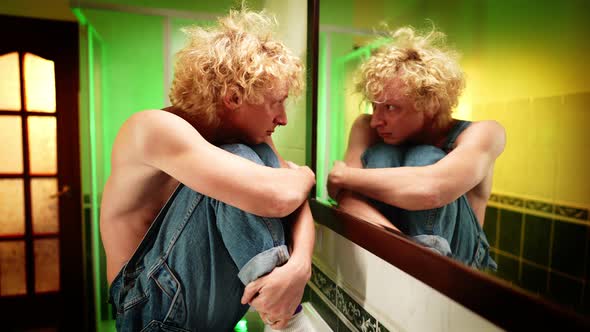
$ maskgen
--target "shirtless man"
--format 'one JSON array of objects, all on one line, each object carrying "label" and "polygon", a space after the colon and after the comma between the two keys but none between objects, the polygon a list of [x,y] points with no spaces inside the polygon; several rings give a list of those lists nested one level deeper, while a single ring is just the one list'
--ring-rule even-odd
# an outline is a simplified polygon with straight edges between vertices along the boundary
[{"label": "shirtless man", "polygon": [[344,162],[337,161],[328,177],[329,195],[338,201],[341,209],[372,222],[397,229],[436,251],[478,268],[496,268],[496,264],[489,256],[489,245],[482,229],[487,201],[491,193],[494,162],[505,147],[505,132],[502,126],[494,121],[467,122],[451,118],[451,113],[464,86],[464,77],[454,53],[436,45],[445,36],[435,30],[425,36],[418,36],[412,28],[402,28],[392,33],[393,42],[379,48],[361,67],[357,89],[373,106],[373,115],[360,115],[353,125]]},{"label": "shirtless man", "polygon": [[[122,126],[115,140],[112,153],[112,170],[103,192],[100,226],[102,239],[107,258],[107,276],[111,289],[111,301],[117,314],[117,329],[121,331],[138,331],[147,327],[199,331],[223,331],[232,329],[251,303],[271,329],[289,328],[300,331],[307,326],[303,313],[294,316],[311,272],[311,258],[314,241],[313,221],[306,199],[315,181],[311,169],[284,162],[275,151],[271,137],[276,126],[287,125],[284,103],[289,93],[301,91],[301,62],[280,42],[271,37],[276,21],[265,14],[242,10],[219,19],[217,27],[187,29],[188,45],[178,53],[171,96],[173,106],[164,110],[148,110],[134,114]],[[291,242],[286,241],[283,227],[290,228]]]}]

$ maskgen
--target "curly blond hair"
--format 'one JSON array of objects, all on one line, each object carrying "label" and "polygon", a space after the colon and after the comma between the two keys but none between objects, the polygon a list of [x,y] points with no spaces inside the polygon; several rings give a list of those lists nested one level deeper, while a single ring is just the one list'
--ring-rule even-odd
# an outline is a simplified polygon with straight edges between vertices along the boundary
[{"label": "curly blond hair", "polygon": [[225,95],[237,96],[240,102],[248,102],[252,104],[262,104],[265,93],[286,82],[291,94],[299,95],[303,86],[302,74],[303,66],[300,59],[292,54],[290,50],[280,41],[273,39],[273,34],[278,24],[275,18],[264,12],[254,12],[247,9],[229,11],[229,15],[219,18],[215,27],[193,27],[181,29],[189,37],[186,46],[176,54],[175,72],[170,94],[171,103],[182,111],[207,123],[212,126],[216,126],[221,122],[217,110]]},{"label": "curly blond hair", "polygon": [[443,126],[450,122],[452,109],[457,106],[459,97],[465,85],[464,75],[458,63],[458,54],[454,51],[446,49],[443,44],[446,36],[433,28],[427,35],[418,35],[412,27],[404,27],[392,32],[387,32],[389,42],[378,48],[360,67],[357,78],[356,90],[362,94],[364,99],[373,103],[381,103],[385,100],[379,100],[387,86],[394,79],[400,79],[405,88],[403,94],[413,100],[416,111],[426,112],[433,115],[437,126]]}]

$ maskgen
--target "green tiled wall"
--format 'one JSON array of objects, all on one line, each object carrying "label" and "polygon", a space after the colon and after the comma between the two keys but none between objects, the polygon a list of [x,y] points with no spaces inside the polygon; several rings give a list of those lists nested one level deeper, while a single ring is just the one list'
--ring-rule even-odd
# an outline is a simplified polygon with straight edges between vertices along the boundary
[{"label": "green tiled wall", "polygon": [[[590,224],[587,210],[570,208],[570,215],[577,215],[581,218],[564,218],[559,215],[558,209],[553,209],[553,216],[540,217],[534,209],[519,209],[517,202],[511,206],[507,204],[503,206],[496,204],[487,207],[484,230],[488,236],[492,250],[492,254],[498,264],[498,270],[495,275],[529,291],[562,304],[579,312],[590,314],[589,260],[590,256]],[[495,196],[497,202],[506,198]],[[527,206],[526,201],[520,206]]]}]

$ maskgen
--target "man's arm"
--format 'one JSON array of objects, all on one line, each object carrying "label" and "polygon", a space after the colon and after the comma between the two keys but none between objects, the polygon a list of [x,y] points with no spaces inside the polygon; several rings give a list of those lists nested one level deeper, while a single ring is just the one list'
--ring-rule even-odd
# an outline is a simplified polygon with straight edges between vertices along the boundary
[{"label": "man's arm", "polygon": [[[389,220],[379,211],[367,201],[367,198],[360,194],[349,190],[339,190],[328,178],[328,189],[330,196],[338,202],[338,207],[345,212],[359,218],[375,224],[395,229],[397,230]],[[377,142],[379,138],[374,131],[369,131],[364,128],[368,128],[370,121],[370,115],[363,114],[358,117],[353,124],[350,132],[348,145],[344,160],[349,167],[362,168],[361,157],[362,153],[369,147]],[[336,165],[341,162],[336,161]]]},{"label": "man's arm", "polygon": [[485,121],[472,124],[460,137],[454,150],[435,164],[421,167],[407,167],[372,169],[359,169],[340,164],[332,170],[330,175],[331,179],[337,187],[355,191],[388,204],[409,210],[421,210],[439,207],[450,203],[473,188],[483,180],[504,148],[505,144],[505,132],[503,127],[495,121]]},{"label": "man's arm", "polygon": [[[305,166],[291,169],[275,169],[259,165],[229,153],[209,143],[187,122],[179,117],[163,111],[154,110],[137,113],[124,124],[127,128],[121,130],[121,135],[130,135],[122,141],[133,142],[132,156],[123,156],[138,161],[146,166],[161,170],[194,190],[253,214],[269,217],[283,217],[289,215],[303,203],[315,181],[313,172]],[[266,204],[259,204],[262,200]]]},{"label": "man's arm", "polygon": [[[305,201],[295,212],[288,217],[291,222],[291,248],[291,256],[290,261],[296,262],[300,262],[302,266],[308,268],[309,278],[311,273],[311,258],[313,253],[313,249],[315,241],[315,227],[308,201]],[[286,162],[278,152],[275,147],[271,137],[268,137],[266,143],[271,147],[278,159],[282,168],[293,167]]]},{"label": "man's arm", "polygon": [[[292,244],[291,256],[285,265],[274,269],[271,273],[247,285],[242,298],[242,303],[249,303],[265,316],[274,321],[278,321],[276,325],[272,325],[273,329],[280,329],[286,325],[300,303],[302,298],[305,286],[311,275],[311,260],[315,239],[315,233],[314,222],[308,202],[306,201],[287,219],[292,223],[291,228]],[[278,157],[282,167],[288,167],[287,163],[282,159],[276,150],[270,137],[267,142]]]},{"label": "man's arm", "polygon": [[343,211],[358,218],[381,226],[399,231],[383,214],[367,201],[366,197],[348,190],[342,190],[337,199],[339,208]]}]

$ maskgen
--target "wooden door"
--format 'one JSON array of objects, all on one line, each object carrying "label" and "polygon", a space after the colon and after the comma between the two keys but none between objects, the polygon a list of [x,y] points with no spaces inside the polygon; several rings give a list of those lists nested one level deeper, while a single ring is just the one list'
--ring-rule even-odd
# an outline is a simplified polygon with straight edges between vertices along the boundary
[{"label": "wooden door", "polygon": [[78,121],[78,89],[79,85],[78,52],[78,23],[0,16],[0,127],[0,314],[2,325],[18,330],[33,327],[78,331],[86,330],[85,305],[84,284]]}]

